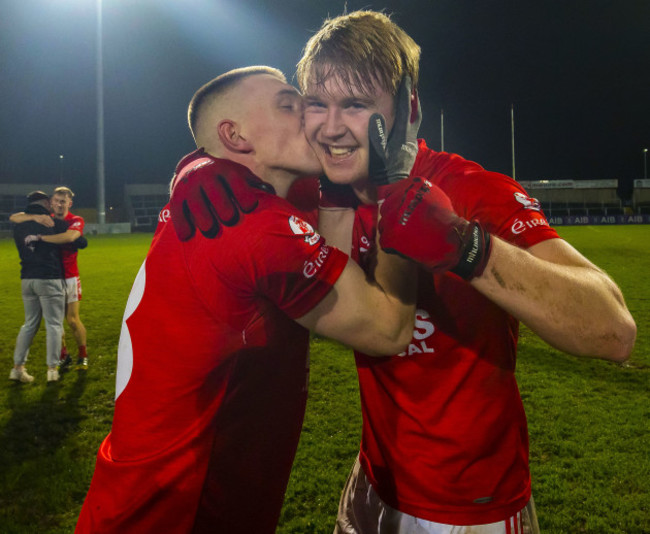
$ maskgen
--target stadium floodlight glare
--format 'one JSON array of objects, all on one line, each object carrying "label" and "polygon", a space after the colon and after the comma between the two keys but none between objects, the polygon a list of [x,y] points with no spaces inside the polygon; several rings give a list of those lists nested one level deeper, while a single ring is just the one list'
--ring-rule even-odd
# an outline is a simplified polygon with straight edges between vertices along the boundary
[{"label": "stadium floodlight glare", "polygon": [[644,160],[644,179],[647,179],[647,158],[648,148],[644,148],[643,150]]},{"label": "stadium floodlight glare", "polygon": [[96,35],[96,81],[97,103],[97,213],[100,232],[102,227],[105,223],[105,172],[104,149],[104,110],[103,87],[103,56],[102,43],[103,39],[102,32],[102,0],[97,0],[96,5],[97,16]]}]

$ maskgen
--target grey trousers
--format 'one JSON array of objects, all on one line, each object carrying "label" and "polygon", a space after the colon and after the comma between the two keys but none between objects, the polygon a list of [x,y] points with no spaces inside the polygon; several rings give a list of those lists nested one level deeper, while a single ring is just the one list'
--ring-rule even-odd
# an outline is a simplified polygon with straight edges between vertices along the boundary
[{"label": "grey trousers", "polygon": [[14,365],[25,365],[34,336],[40,327],[41,318],[44,318],[46,329],[46,341],[47,363],[48,367],[53,367],[59,364],[63,330],[63,321],[65,313],[65,296],[63,280],[57,279],[48,280],[44,279],[21,279],[22,296],[24,305],[25,321],[19,332],[14,353]]}]

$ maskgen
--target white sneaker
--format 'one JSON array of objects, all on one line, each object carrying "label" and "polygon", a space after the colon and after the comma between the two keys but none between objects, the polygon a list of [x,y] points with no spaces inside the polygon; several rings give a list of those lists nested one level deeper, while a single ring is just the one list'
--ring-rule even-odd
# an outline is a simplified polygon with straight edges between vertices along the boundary
[{"label": "white sneaker", "polygon": [[31,383],[34,379],[34,377],[28,374],[24,368],[20,370],[13,368],[10,373],[9,379],[12,380],[19,381],[23,383]]},{"label": "white sneaker", "polygon": [[47,374],[47,382],[54,382],[59,380],[59,372],[57,368],[53,368],[55,369],[48,369]]}]

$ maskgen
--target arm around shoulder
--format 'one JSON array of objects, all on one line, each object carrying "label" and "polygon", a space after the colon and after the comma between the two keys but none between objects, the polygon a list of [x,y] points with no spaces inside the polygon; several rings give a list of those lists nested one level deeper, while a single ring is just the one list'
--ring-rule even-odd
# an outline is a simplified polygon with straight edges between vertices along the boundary
[{"label": "arm around shoulder", "polygon": [[41,235],[41,240],[45,242],[58,245],[67,244],[71,243],[77,239],[81,236],[80,232],[76,230],[66,230],[65,232],[56,234],[46,235]]},{"label": "arm around shoulder", "polygon": [[19,212],[10,215],[9,219],[11,223],[18,224],[29,221],[33,221],[44,226],[49,227],[53,227],[55,223],[52,217],[48,215],[42,214],[28,214],[24,212]]}]

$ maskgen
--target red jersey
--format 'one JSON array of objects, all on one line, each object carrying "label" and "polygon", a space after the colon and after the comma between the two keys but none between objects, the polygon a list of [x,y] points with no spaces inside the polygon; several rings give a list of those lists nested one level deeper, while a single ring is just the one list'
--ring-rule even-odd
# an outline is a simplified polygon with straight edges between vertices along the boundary
[{"label": "red jersey", "polygon": [[179,242],[169,218],[169,207],[164,208],[149,252],[138,275],[127,304],[119,345],[115,411],[112,429],[99,450],[94,476],[80,516],[76,532],[192,533],[213,532],[257,534],[275,532],[301,428],[307,395],[309,332],[292,319],[302,317],[325,297],[346,265],[347,255],[330,246],[306,223],[294,215],[295,210],[284,200],[259,190],[257,210],[245,216],[236,227],[225,227],[221,236],[210,240],[198,233],[188,242]]},{"label": "red jersey", "polygon": [[[61,247],[61,253],[64,270],[64,278],[79,277],[79,272],[77,262],[78,251],[68,249],[65,247]],[[68,225],[68,230],[74,230],[79,231],[82,236],[85,222],[84,224],[84,219],[80,216],[68,212],[64,219],[64,220]]]},{"label": "red jersey", "polygon": [[[356,353],[363,417],[360,463],[375,490],[387,504],[403,512],[435,522],[458,525],[484,524],[499,521],[511,516],[525,506],[531,495],[528,459],[528,437],[526,419],[515,378],[515,369],[518,322],[455,274],[433,275],[422,270],[419,275],[418,299],[414,335],[406,353],[380,359]],[[459,215],[469,220],[478,219],[489,232],[523,248],[558,236],[549,226],[536,200],[529,197],[515,181],[501,174],[485,171],[479,165],[452,154],[433,152],[420,140],[419,153],[411,174],[427,178],[445,191]],[[364,206],[357,211],[352,255],[364,266],[374,244],[376,207]]]}]

